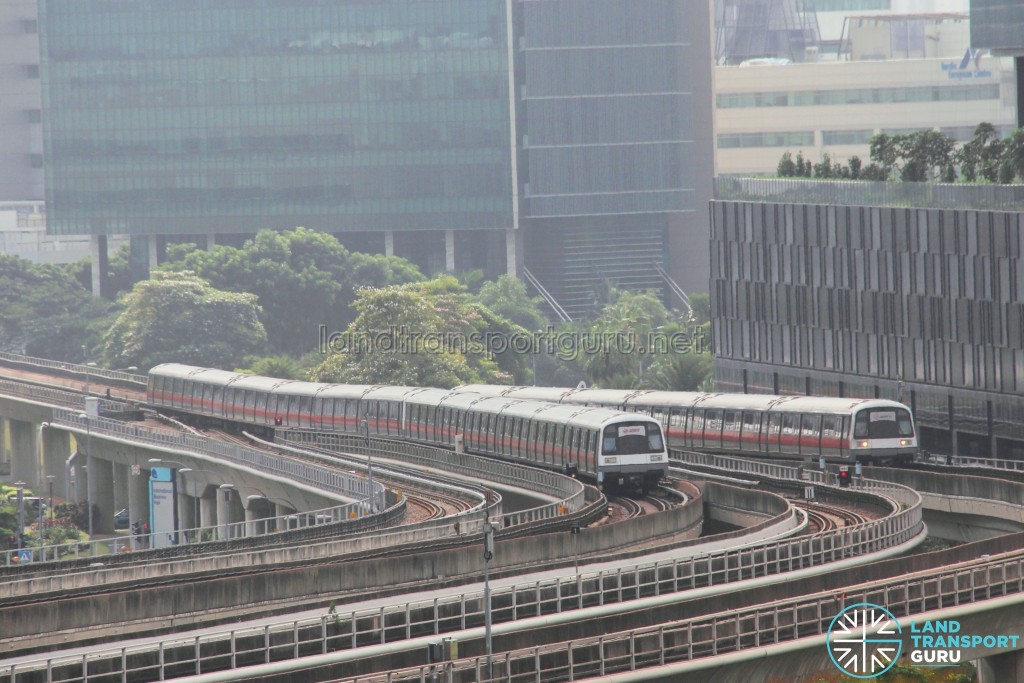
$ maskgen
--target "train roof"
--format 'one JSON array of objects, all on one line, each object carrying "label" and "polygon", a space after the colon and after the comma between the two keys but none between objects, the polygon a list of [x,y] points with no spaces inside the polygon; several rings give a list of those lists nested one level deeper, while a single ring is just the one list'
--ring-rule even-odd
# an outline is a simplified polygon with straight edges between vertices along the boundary
[{"label": "train roof", "polygon": [[673,407],[691,407],[698,406],[707,408],[747,410],[769,410],[781,412],[848,413],[857,408],[884,407],[907,407],[897,402],[884,399],[874,399],[802,396],[792,396],[661,391],[655,390],[578,389],[550,387],[509,387],[498,385],[462,385],[454,391],[470,391],[486,395],[557,401],[566,404],[590,404],[594,403],[628,407],[650,406]]},{"label": "train roof", "polygon": [[161,377],[186,379],[220,385],[226,385],[236,379],[249,376],[242,373],[211,368],[172,363],[167,363],[156,366],[149,371],[149,377],[159,376]]}]

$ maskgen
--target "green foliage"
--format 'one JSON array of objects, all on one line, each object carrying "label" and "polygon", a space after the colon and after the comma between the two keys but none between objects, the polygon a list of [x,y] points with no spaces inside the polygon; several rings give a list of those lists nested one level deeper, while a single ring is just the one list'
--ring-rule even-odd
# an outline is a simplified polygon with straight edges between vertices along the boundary
[{"label": "green foliage", "polygon": [[656,356],[650,368],[644,375],[643,388],[659,389],[669,391],[703,391],[708,392],[712,391],[711,381],[713,377],[712,357],[710,353],[700,352],[696,348],[684,352],[660,354]]},{"label": "green foliage", "polygon": [[[466,383],[508,383],[514,374],[498,365],[501,357],[490,352],[483,340],[488,332],[499,337],[525,331],[472,300],[465,287],[452,276],[442,276],[426,282],[358,290],[355,306],[359,314],[339,339],[329,341],[330,355],[310,373],[313,381],[448,387]],[[501,354],[511,356],[505,359],[522,374],[522,359],[510,354]]]},{"label": "green foliage", "polygon": [[300,227],[294,230],[282,232],[263,230],[241,248],[219,245],[208,251],[196,250],[187,252],[179,262],[166,265],[164,269],[189,270],[210,281],[213,286],[222,290],[255,294],[262,309],[261,318],[271,345],[276,352],[297,356],[315,347],[321,325],[332,331],[340,329],[354,318],[354,314],[350,307],[355,298],[355,288],[361,286],[382,286],[420,281],[423,277],[414,266],[403,259],[374,255],[351,253],[331,235]]},{"label": "green foliage", "polygon": [[259,319],[259,308],[255,295],[219,291],[192,273],[163,272],[153,274],[150,280],[139,282],[121,299],[122,311],[105,337],[104,358],[109,365],[119,367],[135,365],[144,371],[161,362],[176,362],[217,367],[237,367],[245,357],[263,352],[266,347],[266,333]]},{"label": "green foliage", "polygon": [[268,377],[297,380],[304,380],[308,374],[300,362],[288,356],[282,355],[252,357],[246,359],[247,367],[237,369],[237,372]]},{"label": "green foliage", "polygon": [[710,297],[708,293],[697,293],[689,296],[689,302],[691,309],[692,321],[699,326],[709,322],[711,318],[711,314]]},{"label": "green foliage", "polygon": [[782,156],[777,167],[776,174],[780,177],[795,177],[797,174],[797,166],[793,159],[791,152],[787,151]]},{"label": "green foliage", "polygon": [[0,304],[0,349],[40,357],[72,362],[83,361],[82,344],[90,348],[99,344],[104,331],[112,319],[113,305],[109,302],[94,298],[88,290],[82,287],[67,267],[35,264],[17,257],[0,255],[0,291],[4,292]]},{"label": "green foliage", "polygon": [[481,304],[500,316],[529,331],[535,332],[545,330],[550,323],[541,310],[543,299],[529,297],[526,286],[522,281],[510,274],[503,274],[495,281],[485,282],[480,288],[477,299]]}]

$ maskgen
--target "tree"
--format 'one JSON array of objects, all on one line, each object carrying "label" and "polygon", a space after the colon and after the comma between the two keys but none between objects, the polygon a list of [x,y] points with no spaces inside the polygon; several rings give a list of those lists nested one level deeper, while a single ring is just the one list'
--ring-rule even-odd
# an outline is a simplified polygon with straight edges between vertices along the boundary
[{"label": "tree", "polygon": [[336,331],[355,318],[350,306],[354,299],[355,286],[379,286],[423,280],[422,276],[415,267],[403,259],[350,253],[331,235],[299,227],[289,232],[261,231],[241,248],[219,245],[208,251],[195,250],[187,253],[182,261],[164,266],[169,270],[191,270],[221,290],[256,294],[262,309],[262,321],[274,351],[297,356],[315,347],[321,325]]},{"label": "tree", "polygon": [[329,356],[310,373],[313,381],[447,387],[468,383],[509,383],[514,375],[498,363],[502,356],[522,374],[522,358],[494,346],[489,340],[511,339],[514,334],[527,335],[526,331],[490,311],[470,297],[464,286],[451,276],[442,276],[426,282],[358,290],[355,304],[358,314],[343,334],[328,340]]},{"label": "tree", "polygon": [[286,355],[255,357],[247,359],[248,366],[237,370],[238,372],[255,375],[285,379],[300,380],[305,380],[308,374],[299,362]]},{"label": "tree", "polygon": [[484,282],[476,298],[481,304],[500,316],[530,331],[539,331],[547,328],[549,321],[541,311],[542,298],[530,298],[525,284],[513,275],[503,274],[495,281]]},{"label": "tree", "polygon": [[0,290],[5,294],[0,301],[0,348],[6,351],[71,362],[85,361],[81,346],[91,349],[99,344],[106,328],[111,322],[115,308],[111,302],[93,297],[89,291],[81,286],[67,267],[48,265],[38,265],[17,257],[0,255]]},{"label": "tree", "polygon": [[675,353],[661,354],[655,357],[648,372],[644,376],[644,387],[669,391],[701,391],[710,392],[713,368],[711,353],[700,352],[696,344],[691,350]]},{"label": "tree", "polygon": [[600,317],[592,323],[581,325],[577,332],[582,348],[581,360],[588,383],[605,388],[632,388],[638,386],[642,376],[644,366],[651,361],[652,351],[647,345],[653,340],[655,331],[660,331],[670,320],[668,311],[655,294],[648,292],[624,292],[618,292],[613,302],[604,308]]},{"label": "tree", "polygon": [[1005,143],[1001,159],[1002,167],[1006,169],[1002,173],[1004,178],[1009,178],[1001,182],[1010,183],[1017,177],[1024,179],[1024,127],[1014,131]]},{"label": "tree", "polygon": [[777,167],[777,175],[781,177],[793,177],[797,175],[797,166],[793,159],[791,152],[787,151],[782,156]]},{"label": "tree", "polygon": [[964,179],[970,182],[974,182],[980,177],[991,182],[997,182],[999,178],[999,168],[1004,149],[1004,143],[1000,139],[997,131],[991,123],[982,122],[975,129],[973,138],[962,145],[955,153],[954,159],[960,166]]},{"label": "tree", "polygon": [[105,337],[104,357],[107,363],[120,367],[134,365],[144,370],[163,362],[175,362],[223,368],[238,366],[245,357],[265,351],[267,344],[266,332],[259,320],[259,307],[255,295],[220,291],[212,287],[210,283],[189,272],[157,272],[148,280],[137,283],[121,300],[122,311]]}]

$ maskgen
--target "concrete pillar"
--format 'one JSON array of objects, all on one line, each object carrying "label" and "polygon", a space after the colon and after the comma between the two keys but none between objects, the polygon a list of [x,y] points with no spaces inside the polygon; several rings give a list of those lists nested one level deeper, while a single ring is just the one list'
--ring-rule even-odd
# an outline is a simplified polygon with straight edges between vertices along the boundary
[{"label": "concrete pillar", "polygon": [[[137,522],[141,523],[149,521],[149,469],[142,468],[139,475],[130,475],[127,482],[127,487],[129,519],[129,533],[131,533],[132,525]],[[147,547],[148,539],[138,539],[136,549]]]},{"label": "concrete pillar", "polygon": [[108,534],[113,533],[113,518],[116,511],[114,504],[114,475],[112,462],[94,455],[89,465],[88,472],[88,481],[92,496],[91,501],[97,512],[93,522],[93,532],[99,534]]},{"label": "concrete pillar", "polygon": [[517,235],[515,229],[510,229],[506,231],[506,249],[507,273],[513,275],[518,275],[517,241]]},{"label": "concrete pillar", "polygon": [[979,679],[979,683],[1024,683],[1024,651],[1018,650],[989,656],[976,661]]},{"label": "concrete pillar", "polygon": [[218,488],[217,495],[217,540],[229,540],[234,532],[229,525],[234,522],[232,499],[234,498],[235,492],[233,486],[226,484]]},{"label": "concrete pillar", "polygon": [[199,500],[199,526],[202,528],[209,528],[215,525],[217,517],[217,501],[215,493],[214,495],[202,495]]},{"label": "concrete pillar", "polygon": [[12,481],[24,481],[27,488],[35,490],[39,485],[39,456],[37,440],[37,427],[31,423],[17,420],[9,420],[8,423],[11,435],[12,457],[12,467],[11,471]]},{"label": "concrete pillar", "polygon": [[94,296],[101,297],[107,292],[108,251],[107,240],[106,235],[91,235],[90,240],[92,292]]},{"label": "concrete pillar", "polygon": [[193,528],[191,519],[194,514],[194,497],[187,493],[183,485],[176,490],[177,495],[176,508],[176,531],[181,531]]},{"label": "concrete pillar", "polygon": [[389,230],[384,233],[385,243],[385,256],[391,257],[395,255],[394,240],[394,231]]},{"label": "concrete pillar", "polygon": [[66,462],[71,453],[70,433],[48,426],[42,432],[43,467],[46,475],[53,476],[52,484],[54,493],[61,496],[65,493],[68,485],[66,467]]},{"label": "concrete pillar", "polygon": [[11,474],[11,450],[9,440],[9,420],[6,418],[0,418],[0,474]]},{"label": "concrete pillar", "polygon": [[216,235],[212,233],[205,235],[205,250],[211,250],[216,244]]},{"label": "concrete pillar", "polygon": [[87,473],[86,464],[87,459],[83,444],[81,445],[73,464],[73,470],[72,487],[70,499],[77,503],[81,503],[86,501],[87,491]]},{"label": "concrete pillar", "polygon": [[113,495],[113,505],[115,512],[129,507],[129,491],[131,475],[131,469],[129,465],[113,462],[113,480],[114,484]]},{"label": "concrete pillar", "polygon": [[266,533],[266,522],[260,521],[266,518],[260,502],[250,502],[245,508],[244,515],[246,524],[245,526],[245,532],[248,537],[263,535]]},{"label": "concrete pillar", "polygon": [[455,234],[454,230],[445,230],[445,245],[446,271],[451,272],[455,271]]}]

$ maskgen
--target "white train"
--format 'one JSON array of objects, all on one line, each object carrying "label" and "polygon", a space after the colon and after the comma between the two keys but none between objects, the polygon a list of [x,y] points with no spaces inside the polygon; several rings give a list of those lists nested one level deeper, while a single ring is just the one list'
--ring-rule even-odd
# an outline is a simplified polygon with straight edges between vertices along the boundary
[{"label": "white train", "polygon": [[549,401],[567,405],[596,406],[644,414],[654,418],[662,425],[670,446],[693,450],[787,458],[825,457],[829,462],[898,463],[912,460],[918,449],[916,429],[910,410],[903,404],[891,400],[747,394],[719,394],[634,390],[580,389],[488,385],[464,385],[454,389],[479,395]]},{"label": "white train", "polygon": [[300,429],[318,431],[362,433],[364,420],[371,435],[453,447],[459,434],[467,451],[531,463],[562,471],[577,471],[610,488],[651,490],[664,475],[668,465],[666,443],[659,423],[649,416],[607,408],[564,405],[528,399],[480,395],[466,390],[456,391],[429,388],[324,384],[277,379],[178,364],[162,364],[150,370],[147,391],[148,401],[154,408],[225,425],[252,425],[266,429]]}]

